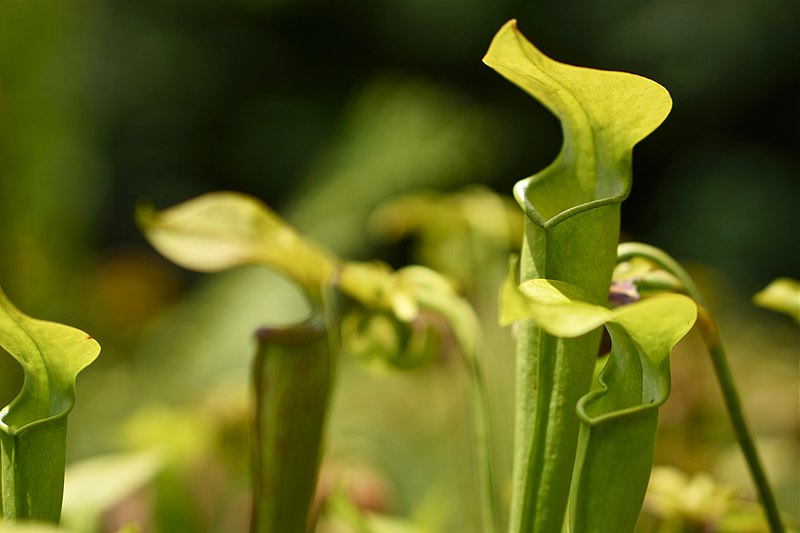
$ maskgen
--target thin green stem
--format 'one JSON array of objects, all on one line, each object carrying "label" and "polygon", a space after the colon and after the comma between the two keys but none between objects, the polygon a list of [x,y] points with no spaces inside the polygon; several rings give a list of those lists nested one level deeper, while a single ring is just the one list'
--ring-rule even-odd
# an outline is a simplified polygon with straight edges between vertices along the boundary
[{"label": "thin green stem", "polygon": [[726,404],[728,412],[737,440],[744,455],[757,488],[772,532],[777,533],[783,533],[785,529],[780,517],[780,513],[765,472],[760,461],[754,441],[748,429],[740,400],[720,337],[717,324],[705,307],[699,305],[698,323],[703,338],[709,351],[711,358]]},{"label": "thin green stem", "polygon": [[435,299],[423,299],[421,305],[439,313],[448,320],[464,361],[470,388],[471,406],[470,419],[480,496],[482,533],[499,533],[500,529],[499,516],[499,507],[496,496],[496,487],[492,456],[492,435],[490,425],[490,410],[486,384],[478,356],[478,335],[480,324],[470,305],[466,301],[459,299],[452,300],[446,305]]},{"label": "thin green stem", "polygon": [[708,310],[700,293],[693,281],[682,267],[663,251],[655,247],[640,243],[624,243],[618,247],[618,263],[636,257],[640,257],[648,260],[678,278],[683,285],[687,295],[694,299],[698,306],[698,324],[702,338],[709,352],[715,372],[735,435],[746,461],[760,498],[772,533],[785,533],[785,528],[781,520],[776,501],[756,449],[754,440],[745,420],[743,408],[732,375],[721,339],[718,325]]},{"label": "thin green stem", "polygon": [[472,428],[476,457],[476,461],[482,510],[483,531],[489,533],[498,533],[500,529],[498,507],[495,495],[495,482],[491,454],[491,432],[489,426],[489,406],[485,380],[476,357],[465,357],[470,384],[472,405]]}]

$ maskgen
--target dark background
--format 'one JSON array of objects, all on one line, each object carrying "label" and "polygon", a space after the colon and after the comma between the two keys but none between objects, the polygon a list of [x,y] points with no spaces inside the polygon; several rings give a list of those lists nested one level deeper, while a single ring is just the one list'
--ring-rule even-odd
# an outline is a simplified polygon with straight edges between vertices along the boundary
[{"label": "dark background", "polygon": [[[516,181],[541,170],[556,156],[562,139],[558,122],[540,105],[480,62],[494,34],[509,18],[518,18],[521,31],[547,55],[566,63],[640,73],[669,89],[675,105],[666,122],[635,149],[633,191],[623,206],[623,237],[661,246],[691,269],[720,315],[758,432],[772,439],[771,457],[783,507],[798,516],[797,328],[786,318],[750,306],[750,296],[778,276],[800,277],[800,146],[798,142],[800,69],[800,3],[794,0],[607,0],[603,2],[490,0],[404,0],[48,1],[0,1],[0,285],[19,307],[31,315],[69,323],[92,333],[104,345],[102,357],[80,377],[78,407],[71,417],[70,458],[174,440],[184,458],[180,431],[197,432],[192,419],[214,435],[215,465],[229,455],[240,474],[236,482],[170,477],[155,510],[163,530],[243,530],[241,512],[221,512],[216,529],[196,513],[206,506],[181,501],[188,487],[209,486],[221,510],[247,507],[245,410],[224,402],[207,407],[218,380],[234,372],[234,400],[245,398],[253,329],[270,319],[298,312],[289,295],[258,292],[277,283],[248,271],[214,277],[188,273],[158,256],[141,237],[132,217],[138,201],[149,200],[161,209],[206,192],[223,189],[256,194],[303,231],[348,258],[380,257],[397,267],[417,259],[409,242],[393,247],[370,237],[369,212],[383,200],[424,187],[449,192],[476,183],[508,195]],[[333,422],[335,438],[344,428],[378,428],[387,457],[382,466],[400,487],[396,513],[410,513],[433,468],[450,458],[451,421],[460,391],[442,368],[420,377],[371,379],[346,370],[342,416]],[[696,339],[674,358],[674,394],[665,408],[656,460],[691,472],[711,470],[727,482],[747,484],[745,474],[716,463],[733,444],[710,371]],[[507,415],[496,422],[507,449],[499,470],[509,469],[511,362],[497,355],[496,388]],[[10,357],[0,357],[0,406],[13,399],[23,375]],[[463,468],[453,467],[452,484],[469,491]],[[498,353],[512,353],[506,331],[498,342]],[[413,416],[420,431],[397,436]]]},{"label": "dark background", "polygon": [[[682,260],[702,262],[722,273],[748,295],[776,276],[800,274],[796,208],[800,190],[797,136],[800,33],[797,1],[611,1],[601,3],[464,0],[328,2],[320,0],[269,1],[239,0],[224,2],[4,2],[0,9],[0,146],[2,282],[17,285],[36,261],[60,265],[74,276],[81,250],[105,249],[124,243],[143,244],[130,218],[135,202],[146,197],[162,208],[205,191],[229,189],[253,193],[280,210],[326,174],[324,154],[344,136],[353,103],[377,79],[416,83],[481,116],[482,130],[471,132],[486,153],[481,168],[461,170],[456,178],[426,184],[450,191],[459,184],[480,182],[507,194],[515,181],[539,170],[555,156],[561,140],[557,122],[538,104],[479,62],[495,30],[514,16],[529,39],[553,58],[576,64],[638,73],[662,83],[672,94],[675,106],[667,121],[635,150],[633,194],[623,206],[625,235],[662,246]],[[397,146],[392,147],[414,159],[413,146]],[[478,166],[464,153],[465,165]]]}]

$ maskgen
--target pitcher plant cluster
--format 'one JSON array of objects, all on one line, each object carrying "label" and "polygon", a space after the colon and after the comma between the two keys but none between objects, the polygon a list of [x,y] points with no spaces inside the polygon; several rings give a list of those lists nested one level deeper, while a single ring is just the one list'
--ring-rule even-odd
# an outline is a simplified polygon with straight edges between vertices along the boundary
[{"label": "pitcher plant cluster", "polygon": [[[640,243],[619,244],[620,207],[632,188],[632,148],[661,124],[671,109],[670,95],[661,85],[637,75],[572,66],[550,59],[525,39],[513,20],[502,27],[491,44],[483,62],[543,104],[562,124],[563,146],[549,167],[517,183],[513,193],[525,217],[522,249],[510,259],[507,277],[500,291],[500,324],[512,326],[516,339],[514,439],[510,508],[501,503],[502,488],[493,467],[490,411],[480,358],[480,325],[475,311],[448,278],[422,265],[394,270],[380,262],[349,262],[304,237],[258,199],[231,191],[207,194],[162,211],[142,204],[136,219],[150,243],[167,258],[186,269],[213,273],[245,265],[259,265],[280,272],[302,289],[313,311],[299,324],[257,331],[258,346],[252,367],[252,531],[260,533],[300,533],[314,529],[313,505],[338,361],[343,352],[391,369],[406,370],[428,365],[445,346],[454,347],[469,376],[471,425],[481,516],[480,531],[485,533],[634,532],[651,474],[659,410],[670,395],[670,351],[697,324],[708,347],[736,436],[754,479],[771,532],[785,530],[744,419],[715,322],[688,274],[663,251]],[[0,344],[20,362],[25,372],[24,390],[0,415],[4,522],[27,520],[58,522],[63,481],[66,416],[74,403],[75,375],[96,357],[100,347],[84,332],[24,316],[0,292]],[[785,309],[795,286],[785,279],[758,297],[763,305]],[[389,531],[352,508],[348,524],[357,531]],[[610,351],[598,358],[604,330],[610,339]],[[412,531],[412,526],[395,525],[397,531]],[[787,312],[798,313],[790,298]]]}]

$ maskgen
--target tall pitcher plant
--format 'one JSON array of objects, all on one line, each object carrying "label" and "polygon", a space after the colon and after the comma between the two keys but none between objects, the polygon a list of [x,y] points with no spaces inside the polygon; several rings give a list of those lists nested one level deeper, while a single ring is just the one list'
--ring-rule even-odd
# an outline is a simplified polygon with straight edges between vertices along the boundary
[{"label": "tall pitcher plant", "polygon": [[[662,123],[672,107],[668,91],[655,82],[632,74],[577,67],[551,60],[524,38],[513,19],[500,29],[483,62],[541,102],[562,122],[563,146],[552,165],[515,185],[514,194],[525,215],[525,234],[520,258],[514,261],[502,293],[501,324],[517,323],[515,443],[510,533],[607,532],[624,533],[634,531],[650,475],[659,409],[670,393],[669,356],[672,347],[690,330],[698,316],[698,295],[678,265],[650,247],[628,247],[618,256],[620,205],[630,192],[632,148]],[[619,260],[642,255],[673,276],[675,290],[692,296],[667,292],[614,308],[608,306],[612,274]],[[745,453],[757,479],[761,470],[741,414],[729,374],[717,369],[734,423],[744,429],[752,454]],[[603,326],[612,340],[610,357],[597,378],[593,380]],[[771,512],[767,495],[765,501],[774,532],[782,530],[774,505]],[[703,325],[713,324],[701,306]],[[635,287],[629,300],[640,299]]]}]

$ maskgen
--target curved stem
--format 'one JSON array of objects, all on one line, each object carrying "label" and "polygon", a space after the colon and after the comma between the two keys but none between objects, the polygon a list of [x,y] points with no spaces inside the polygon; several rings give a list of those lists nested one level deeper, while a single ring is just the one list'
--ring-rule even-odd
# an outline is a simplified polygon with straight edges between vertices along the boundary
[{"label": "curved stem", "polygon": [[475,454],[475,459],[480,495],[482,533],[499,533],[500,529],[499,519],[500,515],[496,495],[495,478],[492,459],[492,435],[490,427],[490,411],[486,383],[478,356],[478,339],[480,328],[480,322],[471,307],[466,301],[459,299],[450,300],[447,304],[435,299],[421,299],[421,305],[441,314],[448,321],[461,353],[466,369],[469,383],[471,400],[470,421]]},{"label": "curved stem", "polygon": [[721,339],[718,325],[709,311],[699,291],[693,281],[682,267],[673,259],[663,251],[655,247],[640,243],[622,243],[618,249],[618,263],[637,256],[651,261],[659,267],[677,277],[684,287],[686,294],[696,301],[698,308],[698,324],[702,338],[708,350],[736,438],[744,456],[760,497],[772,533],[784,533],[785,529],[780,517],[780,512],[757,451],[754,440],[747,426],[740,398],[734,382]]},{"label": "curved stem", "polygon": [[489,533],[499,532],[500,528],[498,521],[499,515],[495,493],[495,486],[494,475],[491,457],[491,434],[489,426],[489,406],[485,380],[476,357],[468,355],[465,359],[470,384],[472,404],[472,428],[476,457],[476,461],[482,510],[483,531]]}]

